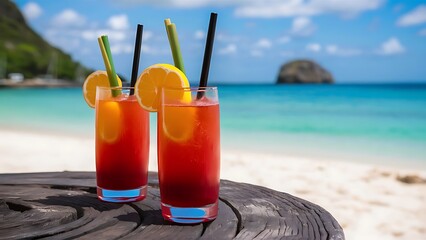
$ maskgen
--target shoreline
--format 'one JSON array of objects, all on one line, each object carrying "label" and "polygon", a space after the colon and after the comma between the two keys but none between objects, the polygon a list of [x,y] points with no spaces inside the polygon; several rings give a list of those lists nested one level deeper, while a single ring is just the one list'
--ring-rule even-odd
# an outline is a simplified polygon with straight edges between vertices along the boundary
[{"label": "shoreline", "polygon": [[[237,132],[228,131],[222,133],[222,149],[234,149],[245,153],[249,149],[249,153],[269,153],[275,155],[296,158],[301,158],[325,161],[331,160],[338,162],[346,162],[358,164],[385,166],[401,169],[412,170],[416,170],[420,169],[426,171],[426,151],[422,150],[426,148],[426,144],[422,142],[418,142],[410,143],[410,149],[403,149],[408,144],[401,141],[387,141],[345,136],[321,136],[294,134],[257,133]],[[403,143],[402,147],[399,143]]]},{"label": "shoreline", "polygon": [[[375,164],[328,160],[298,156],[285,156],[267,152],[251,152],[232,149],[222,148],[221,161],[221,179],[225,179],[259,185],[302,198],[319,205],[331,213],[337,220],[343,228],[347,239],[422,239],[426,237],[426,228],[423,224],[426,220],[426,170],[405,169]],[[31,131],[19,131],[0,128],[1,137],[0,142],[0,173],[38,172],[55,171],[95,171],[94,138],[86,135],[78,135]],[[149,171],[157,171],[155,142],[151,137]]]},{"label": "shoreline", "polygon": [[[309,153],[310,149],[305,149],[309,152],[302,153],[299,148],[295,151],[285,152],[282,150],[274,151],[270,149],[262,147],[252,147],[249,143],[232,145],[230,144],[224,146],[222,138],[221,151],[222,155],[226,152],[226,156],[231,155],[256,156],[261,158],[265,156],[275,158],[279,158],[306,161],[312,161],[320,163],[352,164],[360,166],[382,168],[390,170],[406,171],[404,172],[415,171],[426,172],[426,164],[415,166],[401,164],[406,160],[400,159],[396,165],[395,162],[387,162],[387,165],[384,161],[374,162],[368,162],[366,161],[375,157],[370,155],[368,160],[361,161],[357,161],[350,157],[346,157],[340,154],[326,155],[331,151],[325,151],[318,156],[317,152]],[[0,126],[0,135],[7,136],[7,134],[15,136],[18,140],[19,137],[42,138],[42,140],[64,139],[65,140],[75,140],[75,142],[83,141],[85,143],[90,143],[90,149],[84,148],[86,152],[93,152],[94,157],[94,132],[86,133],[88,132],[59,131],[52,129],[37,129],[30,127],[25,127],[23,128],[16,125],[11,125],[7,127]],[[150,140],[150,158],[157,156],[151,155],[152,151],[156,153],[156,136],[151,132],[156,129],[151,129]],[[0,150],[5,141],[0,138]],[[14,141],[6,141],[10,142]]]},{"label": "shoreline", "polygon": [[[338,151],[325,150],[317,151],[318,149],[305,148],[301,147],[289,150],[284,148],[277,150],[276,146],[265,144],[265,146],[254,146],[258,142],[250,142],[236,143],[227,142],[226,138],[231,139],[230,134],[222,134],[221,138],[221,148],[222,152],[231,153],[240,153],[246,155],[264,155],[293,159],[300,159],[313,161],[328,162],[345,163],[375,167],[380,167],[392,169],[396,169],[406,171],[422,171],[426,172],[426,163],[414,162],[407,162],[405,158],[396,158],[391,160],[384,158],[377,162],[377,157],[370,155],[363,156],[364,160],[358,160],[358,155],[354,157],[352,152],[345,155]],[[81,139],[84,141],[92,141],[94,146],[94,129],[89,133],[86,131],[60,131],[48,128],[38,129],[31,127],[24,127],[17,125],[10,125],[6,126],[0,126],[0,134],[4,135],[4,133],[15,134],[21,134],[24,136],[42,137],[48,139],[52,137],[56,138],[77,139]],[[156,152],[156,134],[155,129],[151,127],[150,131],[150,152]]]},{"label": "shoreline", "polygon": [[47,79],[36,78],[32,79],[25,79],[20,81],[16,81],[5,79],[0,79],[0,89],[3,88],[12,88],[10,89],[17,88],[66,88],[81,87],[83,83],[81,83],[74,81],[58,79]]}]

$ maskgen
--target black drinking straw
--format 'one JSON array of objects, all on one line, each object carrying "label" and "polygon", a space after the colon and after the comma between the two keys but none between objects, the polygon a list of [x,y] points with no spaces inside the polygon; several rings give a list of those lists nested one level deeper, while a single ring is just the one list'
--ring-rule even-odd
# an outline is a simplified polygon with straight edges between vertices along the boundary
[{"label": "black drinking straw", "polygon": [[199,91],[197,94],[197,99],[201,99],[204,95],[204,91],[200,91],[201,88],[205,88],[207,85],[209,71],[212,53],[215,32],[217,19],[217,13],[211,13],[210,18],[209,26],[207,36],[205,49],[203,63],[202,68],[199,85]]},{"label": "black drinking straw", "polygon": [[134,94],[134,90],[133,88],[135,85],[137,79],[138,73],[139,64],[141,48],[142,43],[143,25],[139,24],[137,26],[137,30],[135,44],[133,62],[131,77],[131,80],[130,87],[132,87],[129,94],[132,95]]}]

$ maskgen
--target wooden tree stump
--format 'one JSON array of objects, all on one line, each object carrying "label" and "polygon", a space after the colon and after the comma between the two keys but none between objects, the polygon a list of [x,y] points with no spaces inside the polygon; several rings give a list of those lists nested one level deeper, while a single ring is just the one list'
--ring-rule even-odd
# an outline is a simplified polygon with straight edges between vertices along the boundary
[{"label": "wooden tree stump", "polygon": [[149,172],[149,185],[147,198],[143,201],[125,204],[108,203],[97,200],[96,193],[95,174],[91,172],[61,172],[57,173],[0,174],[0,239],[24,239],[32,238],[65,239],[75,238],[92,239],[251,239],[344,239],[343,230],[331,214],[319,206],[288,194],[253,185],[221,180],[219,214],[217,219],[209,223],[190,225],[182,225],[165,222],[161,215],[157,173]]}]

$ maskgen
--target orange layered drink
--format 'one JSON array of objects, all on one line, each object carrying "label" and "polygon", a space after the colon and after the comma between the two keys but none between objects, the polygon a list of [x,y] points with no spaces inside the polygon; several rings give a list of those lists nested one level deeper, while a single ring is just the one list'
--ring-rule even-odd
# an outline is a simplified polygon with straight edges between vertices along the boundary
[{"label": "orange layered drink", "polygon": [[157,140],[158,168],[162,214],[166,220],[182,223],[193,223],[209,221],[217,217],[218,209],[218,200],[220,176],[220,138],[219,105],[217,90],[215,87],[191,88],[185,74],[175,67],[168,64],[156,64],[144,70],[135,85],[135,93],[141,105],[147,110],[158,113],[157,122]]},{"label": "orange layered drink", "polygon": [[[145,198],[146,194],[149,153],[149,113],[140,106],[135,96],[129,94],[131,88],[120,88],[98,87],[96,101],[96,169],[98,193],[99,198],[106,201],[118,202],[135,201]],[[115,89],[120,90],[120,95],[113,97],[111,93]]]}]

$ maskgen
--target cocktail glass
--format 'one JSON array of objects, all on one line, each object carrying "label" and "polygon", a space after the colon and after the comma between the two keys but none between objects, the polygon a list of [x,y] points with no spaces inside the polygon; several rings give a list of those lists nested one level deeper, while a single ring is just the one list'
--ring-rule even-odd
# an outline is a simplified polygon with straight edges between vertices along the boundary
[{"label": "cocktail glass", "polygon": [[162,88],[161,101],[158,113],[158,165],[162,215],[167,220],[180,223],[194,223],[210,221],[216,218],[218,211],[218,201],[220,177],[220,132],[219,109],[218,92],[216,87],[207,87],[203,88],[192,88],[176,89]]},{"label": "cocktail glass", "polygon": [[[97,87],[96,94],[96,170],[97,191],[98,198],[104,201],[113,202],[128,202],[141,200],[145,198],[147,190],[147,182],[149,151],[149,113],[140,107],[136,98],[134,95],[129,95],[131,87]],[[113,97],[113,93],[121,93],[117,96]]]}]

